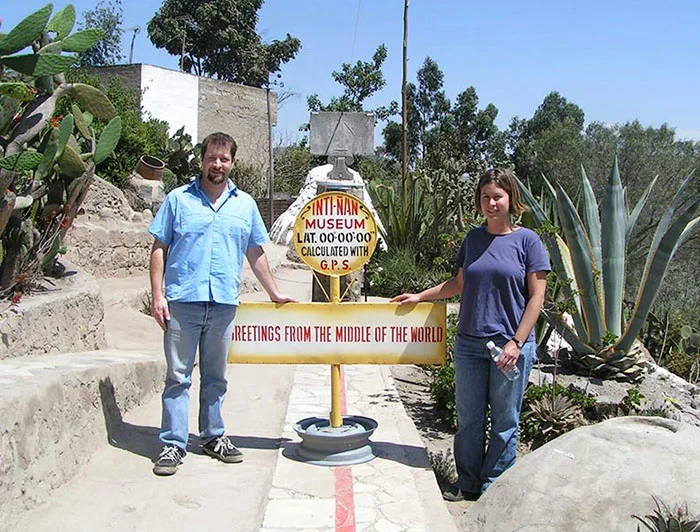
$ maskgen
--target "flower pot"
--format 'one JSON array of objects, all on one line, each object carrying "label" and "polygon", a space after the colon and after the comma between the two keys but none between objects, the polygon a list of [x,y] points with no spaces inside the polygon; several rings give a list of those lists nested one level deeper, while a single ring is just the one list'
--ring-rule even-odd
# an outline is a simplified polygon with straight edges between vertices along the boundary
[{"label": "flower pot", "polygon": [[149,180],[161,180],[165,169],[165,163],[156,157],[145,155],[140,158],[136,171],[142,178]]}]

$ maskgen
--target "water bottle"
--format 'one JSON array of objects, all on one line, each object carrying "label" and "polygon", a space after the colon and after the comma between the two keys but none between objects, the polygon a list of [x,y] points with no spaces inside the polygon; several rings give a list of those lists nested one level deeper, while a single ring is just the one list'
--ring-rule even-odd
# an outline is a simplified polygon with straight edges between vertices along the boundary
[{"label": "water bottle", "polygon": [[[494,341],[487,341],[486,346],[490,355],[494,362],[497,362],[499,358],[503,352],[503,349],[495,345]],[[514,368],[502,369],[501,371],[509,381],[514,381],[519,378],[520,372],[517,366],[512,367]]]}]

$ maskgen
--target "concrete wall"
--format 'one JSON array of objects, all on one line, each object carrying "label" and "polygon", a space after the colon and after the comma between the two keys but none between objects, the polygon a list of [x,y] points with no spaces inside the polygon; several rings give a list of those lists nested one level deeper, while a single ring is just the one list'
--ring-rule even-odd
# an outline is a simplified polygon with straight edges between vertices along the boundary
[{"label": "concrete wall", "polygon": [[142,104],[145,118],[150,117],[166,121],[170,125],[169,132],[171,136],[184,125],[186,134],[191,135],[193,139],[201,139],[198,134],[199,106],[199,77],[167,69],[149,65],[141,65],[141,73]]},{"label": "concrete wall", "polygon": [[141,65],[135,64],[133,65],[119,65],[90,68],[89,73],[99,78],[105,87],[109,86],[111,78],[116,77],[120,78],[122,84],[125,88],[141,91]]}]

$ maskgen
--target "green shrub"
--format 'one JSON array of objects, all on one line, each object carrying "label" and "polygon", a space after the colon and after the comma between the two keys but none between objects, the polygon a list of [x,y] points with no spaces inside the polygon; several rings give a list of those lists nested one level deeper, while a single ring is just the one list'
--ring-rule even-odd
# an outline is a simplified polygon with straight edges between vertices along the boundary
[{"label": "green shrub", "polygon": [[396,163],[380,157],[374,156],[358,156],[356,162],[353,166],[361,176],[366,184],[373,182],[385,184],[390,184],[400,179],[401,171],[400,167]]},{"label": "green shrub", "polygon": [[178,178],[167,166],[164,170],[163,176],[161,180],[165,194],[167,194],[176,188],[180,185]]},{"label": "green shrub", "polygon": [[417,254],[413,248],[399,248],[386,251],[377,250],[367,267],[367,274],[369,278],[370,290],[373,296],[390,297],[406,292],[418,292],[449,279],[451,275],[449,271],[441,268],[427,269],[418,262]]},{"label": "green shrub", "polygon": [[644,342],[651,355],[656,361],[660,365],[691,383],[696,384],[700,382],[700,327],[700,309],[690,308],[688,309],[667,310],[660,314],[650,313],[645,323],[643,334]]},{"label": "green shrub", "polygon": [[309,148],[302,142],[290,146],[281,151],[280,155],[275,157],[275,168],[274,172],[275,184],[275,192],[287,194],[291,196],[297,196],[304,184],[305,180],[310,168],[310,159],[311,157]]},{"label": "green shrub", "polygon": [[238,188],[246,192],[255,198],[261,198],[266,196],[267,184],[262,172],[262,168],[258,165],[239,160],[237,160],[231,172],[231,178]]},{"label": "green shrub", "polygon": [[457,429],[458,425],[458,417],[455,399],[455,377],[454,346],[457,333],[457,327],[458,317],[454,314],[450,314],[447,319],[446,340],[446,360],[444,364],[440,366],[434,366],[427,368],[429,372],[429,387],[432,399],[435,401],[437,407],[443,414],[443,418],[452,428]]}]

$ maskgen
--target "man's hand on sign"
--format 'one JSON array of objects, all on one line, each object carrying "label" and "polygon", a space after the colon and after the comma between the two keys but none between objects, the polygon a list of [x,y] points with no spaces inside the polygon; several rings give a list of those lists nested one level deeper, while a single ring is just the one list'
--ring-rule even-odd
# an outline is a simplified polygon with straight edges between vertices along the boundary
[{"label": "man's hand on sign", "polygon": [[272,296],[270,296],[270,300],[275,303],[286,303],[290,302],[292,303],[296,303],[299,301],[291,296],[290,296],[283,294],[275,294]]},{"label": "man's hand on sign", "polygon": [[408,293],[403,293],[391,299],[389,303],[409,304],[413,304],[421,302],[421,300],[418,294]]},{"label": "man's hand on sign", "polygon": [[153,296],[151,302],[151,311],[152,315],[162,329],[163,331],[167,331],[167,323],[170,319],[170,315],[167,300],[162,296]]}]

